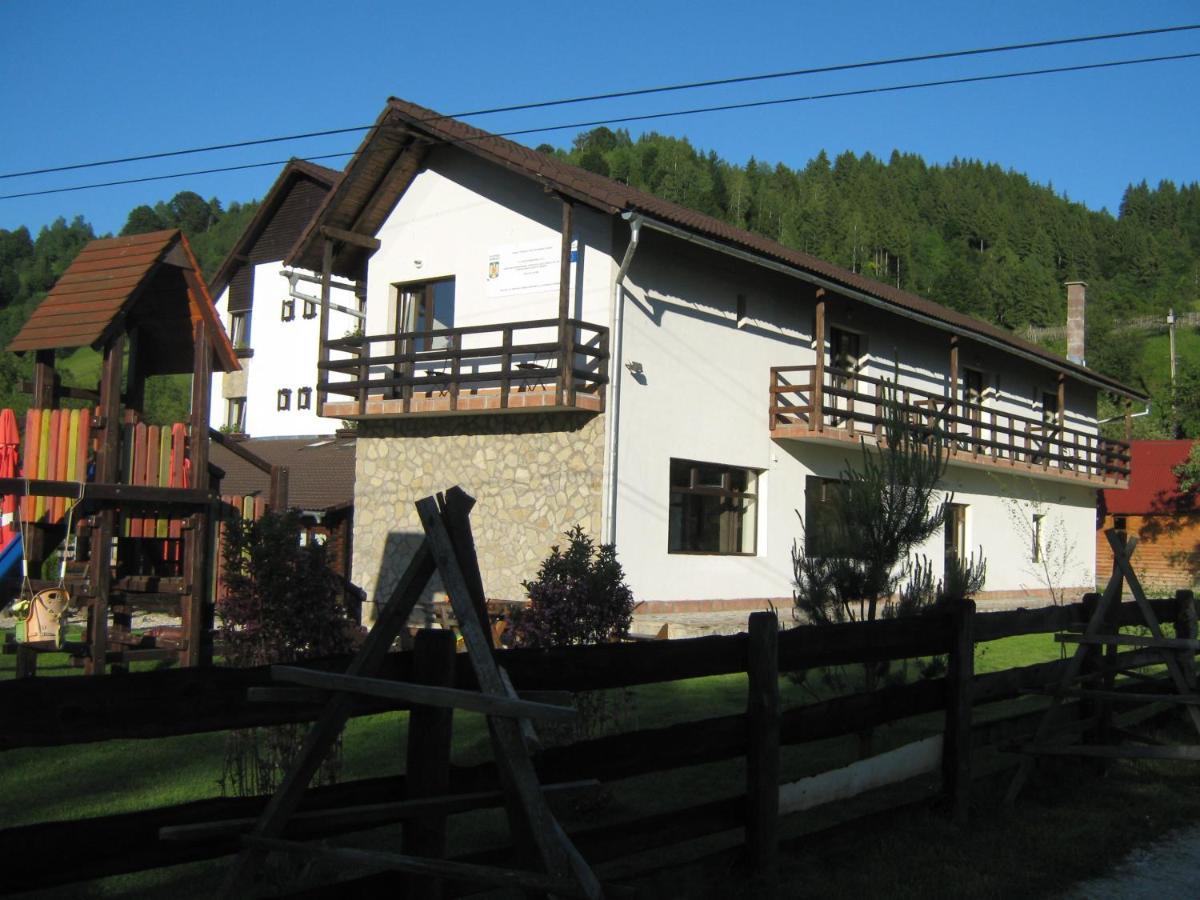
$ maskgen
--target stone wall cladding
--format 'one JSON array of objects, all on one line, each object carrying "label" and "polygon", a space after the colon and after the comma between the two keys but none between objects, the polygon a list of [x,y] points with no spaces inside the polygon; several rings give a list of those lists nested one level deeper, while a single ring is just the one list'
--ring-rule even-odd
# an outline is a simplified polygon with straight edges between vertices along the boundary
[{"label": "stone wall cladding", "polygon": [[[603,415],[520,413],[361,421],[358,428],[352,557],[353,581],[364,589],[368,598],[363,621],[372,620],[408,563],[423,534],[414,506],[415,500],[458,485],[478,501],[471,516],[484,585],[490,599],[515,600],[525,597],[521,581],[532,578],[552,544],[561,543],[562,533],[578,523],[597,538],[600,530],[604,435]],[[442,590],[437,578],[426,599]]]}]

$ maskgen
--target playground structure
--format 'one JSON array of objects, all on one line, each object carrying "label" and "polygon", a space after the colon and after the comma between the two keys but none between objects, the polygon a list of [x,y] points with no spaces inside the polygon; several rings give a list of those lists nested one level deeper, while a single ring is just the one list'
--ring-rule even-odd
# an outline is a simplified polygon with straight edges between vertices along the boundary
[{"label": "playground structure", "polygon": [[[216,314],[188,241],[178,229],[134,236],[92,241],[82,250],[7,349],[34,355],[34,378],[23,443],[23,477],[0,478],[0,494],[20,497],[17,520],[28,579],[22,579],[22,592],[65,587],[74,609],[87,611],[84,641],[63,647],[93,675],[138,659],[176,659],[184,667],[211,661],[214,536],[219,505],[209,467],[209,395],[213,370],[237,370],[237,358]],[[192,374],[190,420],[161,426],[143,422],[148,377]],[[98,389],[63,388],[55,368],[56,351],[92,346],[103,355]],[[182,626],[168,638],[145,638],[131,634],[133,608],[177,612]],[[56,549],[69,560],[50,580],[38,577]],[[33,642],[23,646],[28,668],[31,653],[54,648]],[[93,403],[82,409],[64,407],[64,400]]]}]

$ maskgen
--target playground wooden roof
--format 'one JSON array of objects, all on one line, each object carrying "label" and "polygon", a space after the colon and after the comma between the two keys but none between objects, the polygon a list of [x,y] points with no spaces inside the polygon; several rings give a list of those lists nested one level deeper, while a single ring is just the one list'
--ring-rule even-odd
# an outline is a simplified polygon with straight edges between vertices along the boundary
[{"label": "playground wooden roof", "polygon": [[94,240],[84,247],[6,349],[16,352],[104,345],[117,331],[139,329],[139,353],[147,374],[190,373],[193,363],[192,343],[196,323],[204,320],[219,370],[229,371],[239,368],[234,350],[215,310],[186,237],[177,228],[132,236]]}]

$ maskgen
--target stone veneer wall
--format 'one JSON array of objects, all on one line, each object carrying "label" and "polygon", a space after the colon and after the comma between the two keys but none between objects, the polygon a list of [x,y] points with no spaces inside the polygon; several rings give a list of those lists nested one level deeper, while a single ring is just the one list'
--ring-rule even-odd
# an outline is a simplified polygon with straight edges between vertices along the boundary
[{"label": "stone veneer wall", "polygon": [[[522,580],[533,578],[540,562],[567,529],[578,523],[598,538],[600,529],[604,436],[604,415],[559,412],[470,415],[451,417],[366,420],[359,423],[357,440],[352,580],[364,589],[369,600],[363,611],[364,623],[372,620],[411,558],[423,535],[413,502],[457,484],[477,500],[471,518],[485,589],[490,599],[523,600]],[[442,590],[436,578],[430,592]]]}]

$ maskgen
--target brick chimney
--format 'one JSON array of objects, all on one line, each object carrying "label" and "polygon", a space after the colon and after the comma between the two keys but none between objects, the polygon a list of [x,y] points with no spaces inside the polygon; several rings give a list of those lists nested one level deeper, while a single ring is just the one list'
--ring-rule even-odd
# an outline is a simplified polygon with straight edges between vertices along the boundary
[{"label": "brick chimney", "polygon": [[1085,366],[1085,331],[1086,283],[1081,281],[1066,282],[1067,294],[1067,322],[1066,326],[1067,342],[1067,356],[1070,361]]}]

